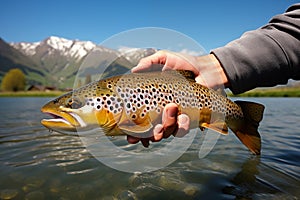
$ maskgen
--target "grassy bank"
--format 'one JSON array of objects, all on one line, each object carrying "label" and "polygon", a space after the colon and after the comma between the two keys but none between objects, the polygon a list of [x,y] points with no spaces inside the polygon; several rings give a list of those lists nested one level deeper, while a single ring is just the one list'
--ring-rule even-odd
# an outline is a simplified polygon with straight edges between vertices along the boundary
[{"label": "grassy bank", "polygon": [[259,89],[255,89],[238,95],[228,94],[228,96],[247,97],[300,97],[300,87],[275,87],[277,88]]},{"label": "grassy bank", "polygon": [[21,91],[17,92],[0,92],[0,97],[54,97],[62,95],[65,92],[57,91],[51,91],[47,92],[37,91]]}]

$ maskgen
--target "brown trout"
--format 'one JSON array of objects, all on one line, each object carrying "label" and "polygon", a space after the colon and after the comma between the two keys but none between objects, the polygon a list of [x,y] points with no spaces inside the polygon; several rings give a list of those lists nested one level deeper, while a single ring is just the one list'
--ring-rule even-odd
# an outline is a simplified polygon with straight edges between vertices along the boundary
[{"label": "brown trout", "polygon": [[254,154],[260,154],[261,146],[261,141],[258,129],[259,123],[262,119],[264,109],[263,105],[253,102],[237,101],[233,102],[229,99],[215,91],[199,84],[195,82],[193,73],[189,71],[166,71],[162,72],[156,72],[136,73],[117,76],[102,80],[96,81],[59,97],[49,102],[42,107],[41,111],[52,115],[53,119],[44,119],[40,122],[49,129],[64,133],[75,132],[82,130],[91,129],[95,127],[101,127],[107,136],[126,135],[130,134],[139,137],[138,135],[151,131],[155,124],[161,123],[161,115],[165,105],[172,102],[178,105],[179,109],[179,113],[183,113],[188,115],[191,121],[190,128],[194,128],[199,127],[202,131],[206,128],[216,131],[222,134],[228,134],[228,126],[247,148]]}]

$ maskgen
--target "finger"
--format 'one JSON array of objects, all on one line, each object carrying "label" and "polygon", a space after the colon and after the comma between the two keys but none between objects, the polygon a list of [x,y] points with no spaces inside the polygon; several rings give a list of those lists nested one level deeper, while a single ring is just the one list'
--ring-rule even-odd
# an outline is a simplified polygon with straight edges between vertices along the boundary
[{"label": "finger", "polygon": [[178,116],[177,119],[178,126],[178,130],[175,136],[178,137],[182,137],[186,135],[188,133],[190,125],[190,121],[189,117],[185,114],[182,114]]},{"label": "finger", "polygon": [[160,141],[163,137],[163,129],[164,131],[163,126],[162,124],[158,124],[158,126],[157,124],[153,130],[153,138],[152,142],[156,142]]},{"label": "finger", "polygon": [[131,71],[132,73],[141,72],[152,71],[157,70],[161,70],[166,60],[166,56],[164,52],[163,51],[159,51],[147,57],[141,59],[136,67],[132,68]]},{"label": "finger", "polygon": [[139,142],[140,140],[140,138],[135,137],[128,135],[127,134],[127,139],[128,143],[133,144],[135,144]]},{"label": "finger", "polygon": [[177,121],[178,110],[178,106],[174,103],[169,103],[171,104],[167,104],[164,110],[162,119],[164,130],[164,138],[168,138],[170,135],[175,134],[178,128]]},{"label": "finger", "polygon": [[147,138],[141,138],[141,142],[143,146],[147,148],[148,146],[149,148],[149,140],[151,139]]}]

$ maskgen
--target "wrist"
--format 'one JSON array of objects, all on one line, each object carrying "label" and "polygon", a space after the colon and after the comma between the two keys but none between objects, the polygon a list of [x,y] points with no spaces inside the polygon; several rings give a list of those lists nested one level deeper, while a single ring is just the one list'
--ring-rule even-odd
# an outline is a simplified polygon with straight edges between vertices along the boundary
[{"label": "wrist", "polygon": [[221,63],[219,61],[214,55],[215,54],[207,54],[209,55],[201,56],[197,57],[197,67],[202,80],[203,79],[206,82],[208,87],[218,87],[222,86],[229,87],[229,81]]}]

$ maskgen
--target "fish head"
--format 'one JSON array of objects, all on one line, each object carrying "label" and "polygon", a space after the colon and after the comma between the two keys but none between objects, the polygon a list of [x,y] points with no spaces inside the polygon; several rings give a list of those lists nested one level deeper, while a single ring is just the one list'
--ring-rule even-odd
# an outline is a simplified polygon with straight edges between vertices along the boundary
[{"label": "fish head", "polygon": [[[123,113],[123,102],[115,93],[106,80],[99,80],[65,94],[45,104],[41,109],[43,113],[49,114],[53,117],[50,119],[44,119],[40,122],[47,128],[61,133],[72,134],[75,132],[79,135],[83,132],[100,128],[104,130],[105,134],[107,134],[113,130],[116,131],[116,126],[120,119]],[[122,134],[120,131],[118,134]]]},{"label": "fish head", "polygon": [[93,109],[87,105],[85,96],[78,95],[78,91],[74,91],[63,95],[45,104],[41,109],[42,112],[48,114],[53,117],[50,119],[42,119],[41,124],[48,128],[48,129],[63,133],[68,133],[77,132],[81,129],[98,125],[98,121],[93,113]]}]

